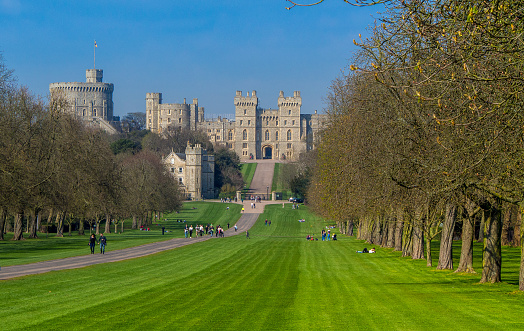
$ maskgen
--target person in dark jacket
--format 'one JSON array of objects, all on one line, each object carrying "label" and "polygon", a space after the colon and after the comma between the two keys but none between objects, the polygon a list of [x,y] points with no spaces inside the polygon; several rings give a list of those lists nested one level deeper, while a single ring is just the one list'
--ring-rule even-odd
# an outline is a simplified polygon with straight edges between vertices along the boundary
[{"label": "person in dark jacket", "polygon": [[90,238],[89,239],[89,244],[91,252],[91,254],[94,254],[94,250],[96,242],[96,238],[95,234],[91,234]]},{"label": "person in dark jacket", "polygon": [[100,248],[100,252],[101,254],[105,254],[105,249],[107,241],[107,240],[103,233],[102,233],[99,239]]}]

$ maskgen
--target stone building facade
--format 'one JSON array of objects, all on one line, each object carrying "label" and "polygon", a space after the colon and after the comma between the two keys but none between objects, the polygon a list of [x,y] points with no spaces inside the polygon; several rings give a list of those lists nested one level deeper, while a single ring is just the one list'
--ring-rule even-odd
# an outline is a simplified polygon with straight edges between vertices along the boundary
[{"label": "stone building facade", "polygon": [[214,189],[215,166],[214,155],[208,155],[206,150],[202,148],[200,144],[192,146],[188,143],[184,153],[176,153],[172,152],[161,160],[171,174],[176,178],[183,193],[188,199],[197,200],[214,198],[215,194]]},{"label": "stone building facade", "polygon": [[260,107],[256,91],[243,96],[241,91],[237,91],[234,99],[235,111],[235,119],[231,120],[220,118],[209,121],[204,120],[204,109],[198,107],[197,99],[193,99],[193,105],[181,104],[162,104],[162,93],[146,93],[146,128],[161,134],[169,125],[189,129],[203,130],[214,144],[222,145],[234,150],[239,156],[241,160],[258,159],[296,160],[301,153],[313,149],[313,144],[319,132],[326,124],[327,116],[323,114],[301,114],[302,101],[300,91],[295,91],[292,97],[285,97],[281,90],[277,101],[278,109],[264,109]]},{"label": "stone building facade", "polygon": [[103,69],[86,69],[86,82],[67,82],[51,83],[49,87],[51,98],[61,97],[65,97],[69,104],[67,111],[76,117],[93,126],[101,128],[111,133],[116,133],[116,129],[112,126],[113,120],[113,103],[112,99],[114,87],[113,83],[103,83]]}]

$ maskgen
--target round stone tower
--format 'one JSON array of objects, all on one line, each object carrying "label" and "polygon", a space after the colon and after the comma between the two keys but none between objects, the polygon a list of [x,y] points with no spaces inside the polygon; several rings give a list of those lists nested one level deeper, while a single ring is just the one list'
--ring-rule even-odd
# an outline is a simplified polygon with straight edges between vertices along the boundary
[{"label": "round stone tower", "polygon": [[59,97],[63,97],[67,99],[69,103],[70,110],[75,116],[84,120],[91,121],[97,117],[109,122],[113,121],[113,107],[112,94],[114,89],[114,85],[110,83],[103,83],[103,70],[99,69],[88,69],[86,72],[86,82],[69,82],[51,83],[49,87],[52,98]]}]

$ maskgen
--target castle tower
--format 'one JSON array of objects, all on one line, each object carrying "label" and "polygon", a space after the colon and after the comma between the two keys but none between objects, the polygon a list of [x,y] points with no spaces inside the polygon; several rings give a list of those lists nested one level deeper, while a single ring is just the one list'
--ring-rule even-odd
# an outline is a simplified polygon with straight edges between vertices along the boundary
[{"label": "castle tower", "polygon": [[203,152],[202,148],[200,144],[196,144],[193,148],[188,141],[185,152],[186,156],[186,185],[188,193],[191,199],[196,200],[202,199],[202,158]]},{"label": "castle tower", "polygon": [[103,78],[103,70],[101,69],[87,69],[86,72],[86,82],[89,83],[101,83]]},{"label": "castle tower", "polygon": [[146,128],[154,132],[159,132],[159,126],[160,106],[162,103],[162,93],[146,93]]},{"label": "castle tower", "polygon": [[290,159],[298,157],[298,155],[305,147],[304,141],[302,143],[301,130],[301,110],[302,100],[300,95],[300,91],[295,91],[293,97],[284,97],[283,91],[280,91],[278,102],[280,123],[279,134],[282,138],[281,140],[280,153],[283,155],[285,159]]},{"label": "castle tower", "polygon": [[86,69],[86,82],[66,82],[52,83],[49,85],[50,93],[52,98],[63,97],[68,101],[70,107],[68,111],[72,113],[76,117],[87,122],[90,122],[103,120],[109,122],[113,122],[113,107],[112,94],[114,89],[114,85],[110,83],[103,83],[103,70],[99,69]]},{"label": "castle tower", "polygon": [[241,91],[237,91],[234,99],[235,109],[235,150],[241,159],[254,159],[258,158],[257,153],[257,119],[258,99],[255,91],[252,91],[251,97],[248,91],[247,94],[244,98]]}]

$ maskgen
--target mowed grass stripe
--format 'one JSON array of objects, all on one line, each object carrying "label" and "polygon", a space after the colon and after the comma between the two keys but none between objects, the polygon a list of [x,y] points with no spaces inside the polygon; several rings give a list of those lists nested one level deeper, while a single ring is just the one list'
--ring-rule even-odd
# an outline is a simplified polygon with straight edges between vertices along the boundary
[{"label": "mowed grass stripe", "polygon": [[[244,235],[212,240],[139,259],[0,282],[0,296],[7,294],[8,301],[0,302],[0,317],[3,329],[87,329],[100,328],[141,330],[146,329],[292,329],[296,330],[321,329],[351,330],[492,329],[523,329],[524,317],[520,315],[524,307],[524,296],[509,294],[517,288],[512,284],[477,285],[480,275],[466,276],[425,267],[425,261],[414,261],[388,249],[378,249],[378,254],[356,254],[365,244],[352,238],[341,236],[337,242],[305,241],[306,234],[318,234],[327,223],[308,213],[305,209],[293,210],[271,205],[251,231],[252,239],[248,240]],[[272,226],[264,226],[265,217],[272,220]],[[297,222],[305,217],[306,223]]]}]

